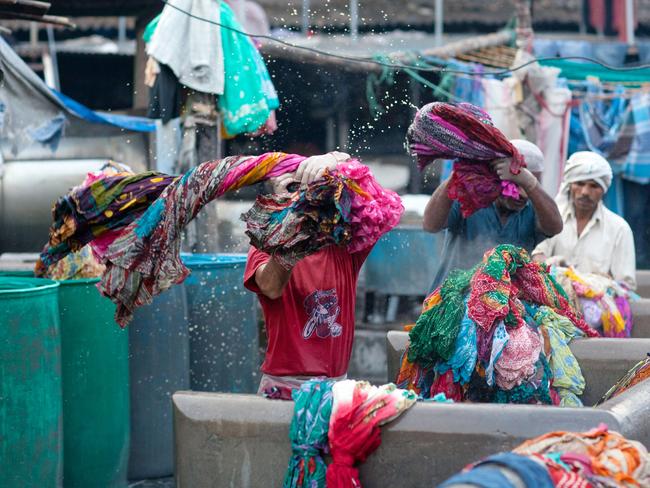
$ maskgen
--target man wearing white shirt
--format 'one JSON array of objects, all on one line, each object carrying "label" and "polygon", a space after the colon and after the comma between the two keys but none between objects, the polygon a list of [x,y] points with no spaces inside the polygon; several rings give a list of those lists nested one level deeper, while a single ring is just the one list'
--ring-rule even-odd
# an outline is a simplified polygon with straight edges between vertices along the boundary
[{"label": "man wearing white shirt", "polygon": [[540,243],[533,251],[533,259],[551,264],[571,265],[580,272],[604,274],[624,283],[632,289],[636,288],[636,273],[634,239],[631,229],[625,220],[605,207],[601,200],[611,184],[612,174],[610,164],[601,156],[593,152],[581,151],[573,154],[567,162],[561,187],[556,199],[564,224],[562,232]]}]

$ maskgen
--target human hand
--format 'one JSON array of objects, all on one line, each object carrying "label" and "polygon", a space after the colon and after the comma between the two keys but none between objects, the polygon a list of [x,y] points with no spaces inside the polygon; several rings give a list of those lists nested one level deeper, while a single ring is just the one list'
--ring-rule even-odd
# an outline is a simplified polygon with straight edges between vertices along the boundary
[{"label": "human hand", "polygon": [[281,195],[282,196],[290,194],[288,187],[290,184],[295,182],[295,173],[286,173],[279,176],[269,179],[269,183],[271,186],[271,190],[273,194]]},{"label": "human hand", "polygon": [[300,182],[301,185],[307,185],[321,178],[325,172],[334,170],[339,162],[350,159],[350,155],[345,153],[335,151],[323,155],[313,156],[306,159],[300,164],[295,174],[294,180]]},{"label": "human hand", "polygon": [[527,191],[531,191],[538,182],[537,178],[526,168],[522,168],[518,174],[513,174],[510,170],[511,158],[503,158],[492,161],[490,165],[497,174],[501,180],[513,182]]}]

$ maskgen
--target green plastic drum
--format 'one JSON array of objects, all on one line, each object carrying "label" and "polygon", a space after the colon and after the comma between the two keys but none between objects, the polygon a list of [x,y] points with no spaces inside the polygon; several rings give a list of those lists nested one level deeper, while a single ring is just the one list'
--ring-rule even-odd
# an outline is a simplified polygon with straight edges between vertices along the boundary
[{"label": "green plastic drum", "polygon": [[113,319],[115,307],[110,300],[102,296],[96,288],[97,278],[60,281],[59,295],[61,327],[63,390],[64,454],[64,488],[113,488],[126,486],[127,468],[129,445],[129,380],[128,357],[128,331],[120,329]]},{"label": "green plastic drum", "polygon": [[58,298],[59,283],[51,280],[0,275],[0,487],[45,488],[61,486],[63,469],[61,362]]}]

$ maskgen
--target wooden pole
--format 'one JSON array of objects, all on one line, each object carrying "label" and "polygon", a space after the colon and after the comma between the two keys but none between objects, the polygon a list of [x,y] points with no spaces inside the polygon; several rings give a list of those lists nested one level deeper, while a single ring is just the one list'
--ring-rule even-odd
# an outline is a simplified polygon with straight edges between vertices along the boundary
[{"label": "wooden pole", "polygon": [[70,28],[76,28],[76,25],[68,19],[64,17],[47,15],[42,16],[33,14],[19,13],[8,11],[4,8],[0,7],[0,19],[7,19],[28,20],[48,24],[57,25]]},{"label": "wooden pole", "polygon": [[516,44],[518,49],[522,49],[527,52],[531,53],[533,50],[533,32],[532,25],[531,0],[515,0],[515,4],[517,20],[516,35]]}]

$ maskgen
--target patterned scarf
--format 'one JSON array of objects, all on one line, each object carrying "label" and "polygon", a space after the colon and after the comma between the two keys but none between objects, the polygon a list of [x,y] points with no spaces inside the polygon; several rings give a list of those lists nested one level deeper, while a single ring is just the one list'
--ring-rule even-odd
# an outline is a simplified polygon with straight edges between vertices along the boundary
[{"label": "patterned scarf", "polygon": [[[106,270],[98,287],[102,293],[116,303],[116,321],[123,327],[129,322],[135,308],[150,303],[155,296],[185,279],[190,272],[179,259],[182,231],[205,205],[229,191],[295,170],[305,157],[281,153],[268,153],[258,157],[236,156],[201,164],[180,177],[130,175],[111,182],[108,192],[103,180],[75,189],[55,207],[55,214],[65,214],[70,217],[56,220],[51,231],[50,241],[37,265],[37,273],[73,249],[115,231],[103,257]],[[379,237],[397,224],[403,210],[399,197],[393,192],[378,185],[368,170],[356,161],[344,163],[323,181],[316,182],[278,206],[270,204],[261,197],[252,213],[248,231],[255,245],[277,256],[287,266],[329,244],[346,245],[349,252],[356,252],[372,246]],[[111,210],[124,196],[127,187],[138,182],[142,185],[140,197],[116,214]],[[89,233],[87,215],[79,211],[78,201],[89,201],[89,194],[95,207],[92,215],[101,215],[101,222]],[[159,193],[157,185],[165,183],[166,187]],[[63,241],[65,248],[58,247]]]},{"label": "patterned scarf", "polygon": [[321,454],[328,452],[328,433],[330,417],[332,409],[332,389],[333,381],[313,379],[304,383],[301,388],[293,391],[292,396],[295,403],[294,408],[294,415],[291,423],[289,437],[291,441],[292,452],[282,488],[296,488],[300,487],[319,488],[325,488],[326,466]]},{"label": "patterned scarf", "polygon": [[436,159],[455,159],[454,171],[448,186],[448,197],[460,202],[462,216],[467,217],[479,209],[487,207],[500,195],[519,197],[517,186],[509,182],[503,182],[487,163],[500,158],[512,158],[511,170],[515,175],[526,165],[522,156],[501,132],[493,125],[489,115],[476,106],[466,103],[454,104],[434,102],[421,107],[407,132],[407,147],[410,154],[416,156],[421,170]]}]

